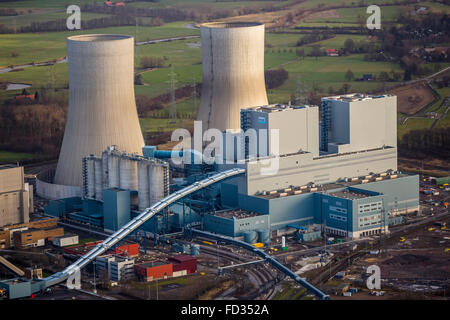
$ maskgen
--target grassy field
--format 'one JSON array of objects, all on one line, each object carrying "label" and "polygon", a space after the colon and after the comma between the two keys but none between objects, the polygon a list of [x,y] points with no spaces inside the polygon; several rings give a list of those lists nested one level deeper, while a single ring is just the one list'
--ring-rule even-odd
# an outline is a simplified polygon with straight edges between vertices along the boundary
[{"label": "grassy field", "polygon": [[[318,94],[328,94],[331,87],[336,92],[345,82],[350,85],[350,92],[363,92],[383,88],[383,83],[376,81],[367,82],[347,81],[344,76],[349,68],[356,78],[368,73],[376,75],[383,71],[404,72],[398,64],[387,62],[366,62],[362,53],[339,57],[306,57],[302,59],[296,56],[296,42],[305,35],[297,34],[284,34],[267,32],[265,38],[265,69],[285,68],[289,73],[289,78],[281,87],[268,91],[269,103],[288,102],[298,89],[300,81],[305,87],[306,91],[311,91],[314,86],[318,87]],[[184,28],[190,21],[168,23],[159,27],[138,26],[127,26],[75,31],[21,34],[0,34],[0,67],[52,60],[66,56],[66,38],[73,35],[92,33],[103,33],[126,34],[134,36],[137,41],[144,41],[183,36],[200,35],[200,31]],[[140,72],[139,59],[144,56],[164,58],[164,67],[142,73],[142,79],[145,85],[134,86],[136,95],[156,96],[170,91],[170,74],[173,70],[176,88],[202,82],[202,73],[200,39],[186,39],[135,47],[135,61],[136,71]],[[31,84],[30,93],[38,88],[51,87],[64,90],[68,82],[67,63],[52,66],[32,67],[26,68],[22,71],[0,74],[0,82],[26,83]],[[10,25],[12,21],[18,27],[34,21],[44,21],[66,17],[65,9],[66,1],[60,0],[30,0],[26,1],[2,2],[1,7],[31,9],[32,13],[14,17],[0,17],[0,24],[4,23]],[[155,132],[169,132],[178,127],[191,128],[199,105],[199,100],[186,99],[177,103],[177,111],[180,118],[174,122],[167,118],[167,110],[151,112],[140,121],[144,133]],[[143,1],[126,4],[137,7],[166,7],[173,6],[194,8],[200,12],[208,12],[208,10],[237,9],[245,7],[261,8],[268,5],[285,6],[294,1],[237,1],[217,2],[213,0],[160,0],[157,4]],[[297,25],[301,26],[359,26],[358,21],[367,15],[366,8],[342,8],[323,11],[306,18]],[[340,0],[338,4],[335,0],[310,0],[293,5],[291,8],[282,11],[263,13],[232,18],[227,20],[258,20],[269,21],[286,14],[291,10],[305,10],[319,7],[324,8],[340,5],[353,5],[358,2],[351,0]],[[310,53],[312,46],[318,44],[322,50],[343,47],[346,39],[351,38],[356,42],[365,41],[372,41],[365,36],[355,35],[337,35],[330,39],[302,46],[306,54]],[[429,127],[433,120],[422,118],[410,118],[405,125],[398,125],[399,138],[412,129]],[[402,6],[382,6],[382,19],[392,22],[400,14],[413,9],[414,5]],[[419,3],[433,11],[446,10],[450,7],[432,2]],[[393,4],[396,0],[384,0],[378,1],[364,0],[364,4]],[[72,4],[100,3],[104,0],[75,0]],[[17,92],[1,91],[0,100],[12,97]],[[440,120],[437,127],[450,125],[450,118],[448,114],[445,119]],[[442,112],[439,101],[426,110]],[[88,19],[104,16],[96,14],[85,13],[84,17]],[[449,88],[438,91],[443,96],[450,95]],[[12,52],[18,52],[18,57],[12,57]]]},{"label": "grassy field", "polygon": [[[12,28],[30,25],[33,22],[43,22],[61,19],[65,19],[69,16],[65,10],[56,12],[52,12],[57,9],[48,9],[50,10],[44,13],[39,12],[25,15],[11,16],[0,16],[0,23],[8,26]],[[90,13],[86,12],[81,14],[81,19],[90,20],[96,18],[100,18],[109,16],[111,15],[105,14]]]},{"label": "grassy field", "polygon": [[34,157],[32,154],[24,153],[17,153],[13,152],[3,151],[0,150],[0,164],[11,163],[19,161],[31,159]]},{"label": "grassy field", "polygon": [[434,121],[433,119],[423,118],[409,118],[405,124],[398,124],[397,130],[398,134],[398,139],[400,139],[401,140],[406,133],[412,130],[423,129],[430,128],[432,124]]},{"label": "grassy field", "polygon": [[[130,35],[135,37],[139,41],[144,41],[176,37],[180,37],[194,35],[199,35],[199,31],[185,28],[183,27],[187,22],[175,22],[169,23],[159,27],[151,27],[141,26],[137,28],[134,26],[127,26],[85,30],[70,31],[64,32],[30,33],[20,34],[4,34],[0,35],[0,46],[3,50],[0,50],[0,66],[18,65],[27,63],[47,61],[66,56],[66,38],[70,36],[85,34],[92,34],[96,33],[105,34],[109,33]],[[12,51],[20,54],[15,58],[11,56]]]}]

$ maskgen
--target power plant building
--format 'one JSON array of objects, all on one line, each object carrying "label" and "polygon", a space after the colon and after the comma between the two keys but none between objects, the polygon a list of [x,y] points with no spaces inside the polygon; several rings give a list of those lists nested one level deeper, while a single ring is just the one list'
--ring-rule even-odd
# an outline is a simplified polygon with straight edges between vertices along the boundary
[{"label": "power plant building", "polygon": [[[315,224],[322,224],[327,232],[352,238],[386,232],[390,219],[396,215],[419,210],[418,184],[419,180],[417,175],[408,175],[397,172],[396,118],[396,97],[391,95],[381,96],[366,96],[358,94],[353,94],[340,97],[322,98],[321,138],[311,126],[317,125],[317,108],[309,108],[314,114],[307,123],[296,121],[302,125],[296,125],[285,119],[272,128],[279,128],[280,136],[294,127],[298,131],[290,141],[280,140],[280,152],[278,156],[273,153],[257,158],[249,157],[243,161],[216,165],[222,170],[232,167],[241,167],[246,169],[246,174],[221,184],[221,197],[222,205],[233,210],[239,209],[270,216],[270,230],[275,231],[284,229],[293,224],[303,226]],[[274,110],[281,115],[290,113],[289,118],[297,119],[295,113],[305,112],[309,107],[273,106],[248,108],[241,111],[242,121],[242,130],[265,128],[269,127],[266,113],[271,114]],[[319,150],[320,141],[328,141],[329,150]],[[305,139],[312,130],[314,133],[312,139]],[[368,127],[360,126],[366,122],[372,122]],[[257,230],[257,226],[253,224],[249,229]],[[246,151],[251,148],[246,140]],[[349,199],[348,194],[359,195]],[[328,108],[329,117],[323,116]],[[272,112],[260,112],[268,109]],[[334,205],[322,205],[328,202]],[[219,228],[212,228],[216,233]],[[374,136],[366,139],[366,135]],[[368,212],[366,206],[372,211]],[[324,134],[328,129],[328,135]]]},{"label": "power plant building", "polygon": [[240,109],[249,107],[268,104],[264,76],[264,25],[260,23],[248,22],[238,22],[232,23],[214,22],[201,25],[202,58],[203,76],[201,98],[197,119],[202,121],[203,130],[214,128],[223,131],[229,129],[240,129]]},{"label": "power plant building", "polygon": [[29,214],[34,211],[33,196],[33,186],[24,182],[24,168],[16,165],[4,165],[0,167],[0,227],[16,224],[29,222]]},{"label": "power plant building", "polygon": [[347,95],[322,98],[321,146],[321,150],[330,153],[345,153],[366,150],[376,149],[384,146],[397,147],[397,98],[393,95],[370,96],[361,94],[349,94]]},{"label": "power plant building", "polygon": [[[283,155],[296,153],[307,150],[314,156],[319,156],[319,150],[317,142],[319,135],[319,111],[317,106],[294,106],[277,104],[273,105],[246,108],[241,110],[241,126],[244,133],[249,129],[255,129],[261,139],[261,131],[264,130],[266,143],[255,143],[258,147],[257,156],[262,157],[260,156],[279,154]],[[271,145],[275,142],[270,137],[274,130],[278,131],[277,147]],[[251,154],[251,147],[247,141],[245,147],[246,154]]]}]

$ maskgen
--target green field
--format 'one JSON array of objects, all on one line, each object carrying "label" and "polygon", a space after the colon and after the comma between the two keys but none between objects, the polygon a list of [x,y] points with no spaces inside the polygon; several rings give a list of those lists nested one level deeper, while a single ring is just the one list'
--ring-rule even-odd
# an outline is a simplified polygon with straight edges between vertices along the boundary
[{"label": "green field", "polygon": [[[378,76],[380,72],[404,72],[398,64],[389,62],[365,62],[363,54],[354,54],[338,57],[306,57],[302,59],[296,55],[297,41],[306,35],[297,33],[276,33],[268,31],[265,37],[265,69],[285,68],[289,73],[289,79],[279,88],[268,90],[269,103],[288,102],[299,89],[299,82],[309,92],[316,86],[318,94],[327,95],[331,88],[335,93],[345,83],[350,85],[349,92],[365,92],[382,88],[384,84],[378,81],[362,82],[345,80],[345,75],[348,69],[352,70],[355,79],[369,73]],[[66,38],[73,35],[93,33],[127,34],[135,37],[137,41],[142,41],[189,36],[200,36],[200,31],[184,28],[193,21],[169,22],[159,27],[141,26],[126,26],[74,31],[18,34],[0,34],[0,69],[7,66],[54,60],[66,56]],[[195,38],[145,45],[135,46],[135,64],[136,72],[142,72],[143,85],[135,86],[136,96],[143,95],[153,97],[170,92],[170,72],[174,73],[176,88],[202,82],[202,73],[200,39]],[[1,2],[0,8],[22,8],[26,14],[12,17],[0,16],[0,24],[19,27],[35,22],[60,19],[66,17],[65,8],[67,1],[59,0],[30,0],[22,1]],[[0,74],[0,82],[24,83],[31,84],[30,93],[39,88],[51,87],[57,89],[56,94],[65,94],[68,81],[67,62],[52,66],[30,67],[20,71]],[[217,2],[213,0],[161,0],[155,3],[140,1],[126,4],[135,7],[173,7],[194,9],[199,13],[209,14],[223,10],[250,8],[260,8],[270,5],[284,7],[295,0],[277,1],[225,1]],[[168,109],[151,112],[141,119],[143,133],[156,132],[169,132],[178,127],[191,128],[199,105],[199,98],[195,102],[190,98],[177,102],[177,111],[179,119],[175,121],[168,119]],[[333,9],[331,13],[304,18],[297,26],[322,27],[358,26],[361,19],[367,17],[366,7]],[[343,35],[339,34],[330,39],[302,46],[306,54],[310,53],[313,45],[319,45],[322,51],[328,48],[338,49],[344,47],[345,40],[350,38],[357,42],[375,41],[361,35]],[[355,5],[361,2],[353,0],[310,0],[292,5],[291,10],[300,10],[332,7],[338,5]],[[404,6],[394,5],[382,6],[382,20],[392,23],[399,15],[414,9],[414,4]],[[419,118],[410,118],[405,125],[398,125],[400,139],[409,130],[429,127],[433,123],[433,119]],[[145,56],[163,58],[164,64],[162,68],[151,70],[140,70],[140,59]],[[449,11],[449,6],[427,1],[419,4],[437,12]],[[394,4],[397,0],[384,0],[380,1],[364,0],[365,5],[375,4],[379,5]],[[18,91],[0,91],[0,101],[12,98]],[[440,106],[442,99],[425,110],[441,112],[445,111]],[[104,0],[75,0],[72,4],[82,5],[94,2],[102,3]],[[82,18],[90,19],[106,16],[105,14],[82,13]],[[437,127],[450,125],[450,114],[438,122]],[[447,88],[438,90],[442,97],[450,95],[450,90]],[[292,26],[283,31],[298,32]],[[151,18],[142,18],[147,23]],[[449,64],[441,63],[442,68]],[[13,58],[12,53],[19,55]],[[433,64],[428,65],[433,70]]]},{"label": "green field", "polygon": [[[17,27],[26,26],[30,25],[33,22],[43,22],[56,20],[63,19],[67,19],[68,15],[65,10],[64,11],[56,12],[35,13],[31,14],[14,16],[0,16],[0,24],[3,24],[13,29]],[[107,17],[111,15],[104,14],[90,13],[86,12],[81,14],[81,19],[91,20],[91,19]]]},{"label": "green field", "polygon": [[[85,34],[92,34],[96,33],[105,34],[111,33],[129,35],[134,36],[139,41],[144,41],[194,35],[199,35],[199,31],[185,28],[183,27],[187,22],[176,22],[172,23],[168,23],[160,27],[132,26],[115,27],[98,29],[82,30],[62,32],[33,33],[17,34],[0,34],[0,45],[2,49],[0,52],[0,66],[18,65],[27,63],[47,61],[66,56],[66,38],[70,36]],[[11,56],[11,52],[16,52],[20,55],[15,58]]]},{"label": "green field", "polygon": [[13,152],[3,151],[0,150],[0,164],[11,163],[24,160],[32,159],[34,156],[34,155],[26,153],[17,153]]},{"label": "green field", "polygon": [[434,121],[433,119],[423,118],[409,118],[406,123],[407,124],[398,124],[397,130],[398,134],[398,139],[401,140],[406,133],[412,130],[425,129],[430,128],[432,124]]}]

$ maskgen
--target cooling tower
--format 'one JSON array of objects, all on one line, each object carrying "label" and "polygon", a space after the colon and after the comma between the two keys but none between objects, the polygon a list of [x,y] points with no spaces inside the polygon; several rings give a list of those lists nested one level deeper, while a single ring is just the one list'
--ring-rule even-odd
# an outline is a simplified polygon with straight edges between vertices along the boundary
[{"label": "cooling tower", "polygon": [[197,118],[203,122],[203,129],[214,128],[221,130],[240,128],[240,109],[254,106],[267,105],[268,101],[265,88],[264,73],[264,25],[260,23],[224,23],[219,22],[215,23],[208,23],[201,25],[202,56],[203,64],[203,76],[200,109]]},{"label": "cooling tower", "polygon": [[82,186],[82,158],[92,154],[99,156],[110,145],[116,145],[119,149],[127,152],[140,154],[144,143],[136,108],[134,92],[134,41],[133,37],[121,35],[81,35],[69,37],[67,41],[69,77],[69,107],[65,132],[54,181],[57,184],[76,186]]}]

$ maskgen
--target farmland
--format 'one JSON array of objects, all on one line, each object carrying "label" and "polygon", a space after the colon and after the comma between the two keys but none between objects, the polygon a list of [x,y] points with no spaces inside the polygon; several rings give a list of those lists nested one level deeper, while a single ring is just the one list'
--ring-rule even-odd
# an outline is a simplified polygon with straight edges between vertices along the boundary
[{"label": "farmland", "polygon": [[[129,3],[131,8],[188,8],[207,16],[227,11],[228,17],[214,20],[239,21],[259,20],[267,23],[265,42],[265,70],[283,68],[290,73],[287,81],[277,88],[268,90],[269,103],[283,103],[312,93],[317,97],[339,93],[346,86],[347,92],[385,92],[391,86],[400,84],[403,80],[403,67],[391,58],[384,61],[368,61],[363,53],[354,52],[338,56],[310,56],[314,46],[318,46],[320,51],[343,48],[348,38],[359,44],[370,44],[378,48],[382,43],[379,38],[356,33],[332,34],[325,40],[299,45],[298,41],[307,36],[308,32],[296,27],[317,28],[318,32],[331,33],[327,28],[351,26],[357,29],[367,16],[365,5],[370,5],[373,1],[359,1],[343,0],[338,2],[329,0],[308,1],[225,1],[217,2],[210,0],[162,0],[156,3],[141,1]],[[64,58],[66,54],[66,38],[73,35],[93,33],[127,34],[135,37],[136,42],[192,36],[198,37],[135,46],[135,72],[141,74],[142,85],[135,85],[135,96],[157,97],[170,92],[171,73],[176,88],[202,83],[201,45],[199,30],[187,26],[201,22],[192,20],[165,22],[159,26],[151,26],[152,18],[143,17],[138,19],[136,25],[58,32],[0,34],[0,69],[9,66],[51,61]],[[48,66],[34,66],[0,74],[0,83],[19,83],[30,84],[29,92],[37,91],[42,88],[53,89],[53,94],[67,99],[68,76],[66,62]],[[449,95],[448,88],[438,89],[441,99],[428,106],[432,98],[428,89],[414,91],[415,98],[396,89],[390,91],[399,95],[399,115],[401,119],[398,126],[399,139],[410,130],[430,127],[435,121],[415,114],[428,104],[427,111],[445,112],[441,104],[444,98]],[[64,19],[67,15],[63,1],[53,0],[36,0],[32,1],[9,1],[1,4],[0,8],[13,8],[22,14],[17,16],[0,16],[0,24],[18,27],[50,20]],[[186,97],[176,102],[177,120],[169,119],[168,104],[161,110],[152,111],[142,115],[141,124],[144,134],[169,133],[177,127],[192,128],[199,102]],[[382,9],[382,19],[388,26],[397,25],[396,19],[403,13],[416,11],[414,2],[385,0],[376,2]],[[140,62],[142,57],[162,58],[162,67],[143,69]],[[421,2],[431,12],[447,12],[450,7],[434,2]],[[291,12],[303,17],[279,28],[279,22]],[[87,20],[111,16],[105,13],[83,12],[82,17]],[[21,92],[0,90],[0,104]],[[379,80],[380,73],[401,74],[401,79]],[[446,67],[449,63],[426,63],[430,71]],[[438,127],[448,126],[450,118],[448,113],[434,125]],[[104,1],[77,0],[73,3],[81,6],[95,2],[100,4]],[[356,81],[366,74],[374,75],[372,81]],[[345,76],[349,70],[354,74],[350,79]],[[272,5],[271,12],[260,11]],[[304,56],[297,56],[298,50],[303,50]],[[406,114],[415,117],[403,121]],[[278,28],[269,28],[276,23]]]}]

